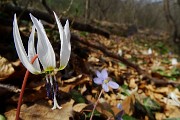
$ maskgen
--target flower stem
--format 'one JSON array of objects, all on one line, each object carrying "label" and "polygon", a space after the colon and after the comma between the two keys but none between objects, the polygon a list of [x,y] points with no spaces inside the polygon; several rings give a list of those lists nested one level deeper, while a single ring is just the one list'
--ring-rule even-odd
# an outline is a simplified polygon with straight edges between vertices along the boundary
[{"label": "flower stem", "polygon": [[94,107],[91,115],[90,120],[92,120],[93,115],[96,107],[103,92],[103,89],[102,89],[95,104],[94,103]]},{"label": "flower stem", "polygon": [[[29,75],[29,71],[27,69],[26,71],[22,85],[20,95],[18,100],[18,104],[16,113],[16,117],[15,120],[19,120],[20,110],[21,108],[22,100],[25,88],[27,80]],[[38,56],[37,54],[32,58],[31,63],[32,65]]]}]

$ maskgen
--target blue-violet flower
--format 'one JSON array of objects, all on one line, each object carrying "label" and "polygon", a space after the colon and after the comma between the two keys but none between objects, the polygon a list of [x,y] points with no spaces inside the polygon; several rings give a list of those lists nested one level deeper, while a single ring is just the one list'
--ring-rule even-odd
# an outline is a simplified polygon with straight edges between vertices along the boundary
[{"label": "blue-violet flower", "polygon": [[116,82],[112,81],[113,80],[109,77],[108,76],[107,70],[105,69],[104,69],[100,72],[101,71],[96,71],[96,73],[97,77],[92,80],[98,85],[102,85],[102,89],[103,88],[105,92],[109,92],[109,87],[113,88],[114,89],[118,89],[119,87],[119,86]]}]

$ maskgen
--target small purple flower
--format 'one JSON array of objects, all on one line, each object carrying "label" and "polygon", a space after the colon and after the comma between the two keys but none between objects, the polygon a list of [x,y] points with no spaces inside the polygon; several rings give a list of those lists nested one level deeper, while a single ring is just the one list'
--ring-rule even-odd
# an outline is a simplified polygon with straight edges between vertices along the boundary
[{"label": "small purple flower", "polygon": [[114,89],[118,89],[119,87],[119,86],[116,82],[112,81],[113,80],[109,77],[108,76],[107,70],[105,69],[104,69],[100,72],[101,71],[96,71],[96,73],[97,77],[92,80],[98,85],[102,85],[102,87],[106,93],[107,92],[109,91],[109,87],[113,88]]},{"label": "small purple flower", "polygon": [[123,120],[122,116],[124,115],[124,111],[121,104],[119,103],[118,102],[117,108],[121,110],[116,116],[116,120]]}]

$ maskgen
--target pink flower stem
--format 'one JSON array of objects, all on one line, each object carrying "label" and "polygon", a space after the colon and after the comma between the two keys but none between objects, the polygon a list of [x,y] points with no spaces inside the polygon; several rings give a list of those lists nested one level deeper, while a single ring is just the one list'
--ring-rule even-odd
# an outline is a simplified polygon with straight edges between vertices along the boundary
[{"label": "pink flower stem", "polygon": [[103,89],[102,89],[95,104],[94,105],[93,111],[92,111],[91,115],[90,120],[92,120],[93,115],[96,107],[103,92]]},{"label": "pink flower stem", "polygon": [[[21,89],[20,96],[19,97],[17,109],[16,113],[16,117],[15,120],[19,120],[20,111],[22,102],[22,100],[25,88],[29,74],[29,72],[27,69],[26,71],[23,82]],[[37,58],[39,56],[37,54],[32,58],[31,63],[32,65]]]}]

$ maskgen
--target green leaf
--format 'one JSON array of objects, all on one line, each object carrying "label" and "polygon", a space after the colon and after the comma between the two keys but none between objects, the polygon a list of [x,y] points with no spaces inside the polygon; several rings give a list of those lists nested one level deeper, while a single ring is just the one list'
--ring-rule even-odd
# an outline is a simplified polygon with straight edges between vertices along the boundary
[{"label": "green leaf", "polygon": [[[100,114],[96,109],[94,112],[94,113],[93,117],[94,116],[100,117],[101,116],[101,112]],[[90,113],[88,113],[86,117],[89,118],[90,118],[90,117],[92,113],[91,111]]]},{"label": "green leaf", "polygon": [[2,115],[0,113],[0,120],[6,120],[6,118]]},{"label": "green leaf", "polygon": [[120,62],[118,63],[120,67],[121,65],[122,68],[126,68],[126,65]]},{"label": "green leaf", "polygon": [[85,103],[86,100],[85,99],[78,91],[74,90],[71,91],[72,98],[76,101],[74,102],[81,103]]},{"label": "green leaf", "polygon": [[145,107],[146,108],[152,110],[160,110],[161,108],[159,104],[155,101],[152,99],[148,97],[143,100],[143,104]]},{"label": "green leaf", "polygon": [[124,114],[122,118],[124,119],[122,120],[137,120],[137,119],[130,116],[126,114],[125,115]]}]

